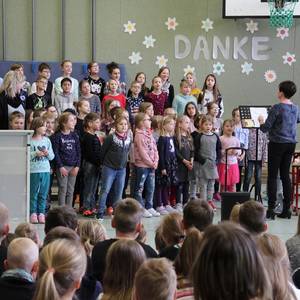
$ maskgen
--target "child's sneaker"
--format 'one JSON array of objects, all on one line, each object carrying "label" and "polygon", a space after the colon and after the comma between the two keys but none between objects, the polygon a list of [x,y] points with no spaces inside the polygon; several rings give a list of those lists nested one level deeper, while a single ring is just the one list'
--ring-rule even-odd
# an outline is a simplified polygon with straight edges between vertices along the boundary
[{"label": "child's sneaker", "polygon": [[114,208],[110,206],[110,207],[107,208],[107,215],[112,216],[114,211],[113,209]]},{"label": "child's sneaker", "polygon": [[213,201],[211,200],[209,200],[208,203],[210,205],[214,212],[216,212],[216,208],[217,208]]},{"label": "child's sneaker", "polygon": [[170,205],[166,205],[165,208],[169,214],[170,213],[176,212],[176,210],[172,207]]},{"label": "child's sneaker", "polygon": [[165,208],[164,206],[159,206],[161,207],[157,207],[156,210],[160,215],[167,215],[168,213],[168,212]]},{"label": "child's sneaker", "polygon": [[35,224],[39,223],[38,222],[37,214],[36,213],[32,213],[30,217],[30,223]]},{"label": "child's sneaker", "polygon": [[97,213],[96,218],[98,221],[102,223],[104,220],[104,214],[102,213]]},{"label": "child's sneaker", "polygon": [[155,208],[151,208],[147,210],[149,211],[148,212],[154,217],[159,217],[160,215],[161,214],[154,209]]},{"label": "child's sneaker", "polygon": [[41,214],[38,215],[38,222],[41,224],[45,224],[45,215],[41,213]]},{"label": "child's sneaker", "polygon": [[183,207],[181,203],[177,203],[176,206],[176,211],[180,213],[184,212],[183,211]]},{"label": "child's sneaker", "polygon": [[143,217],[146,218],[151,218],[152,216],[152,215],[148,210],[144,209],[143,213]]},{"label": "child's sneaker", "polygon": [[221,196],[219,192],[216,193],[215,194],[214,192],[213,199],[217,201],[221,201],[221,199],[222,201]]},{"label": "child's sneaker", "polygon": [[93,213],[91,210],[87,209],[86,208],[83,212],[83,216],[88,217],[90,217],[94,214]]}]

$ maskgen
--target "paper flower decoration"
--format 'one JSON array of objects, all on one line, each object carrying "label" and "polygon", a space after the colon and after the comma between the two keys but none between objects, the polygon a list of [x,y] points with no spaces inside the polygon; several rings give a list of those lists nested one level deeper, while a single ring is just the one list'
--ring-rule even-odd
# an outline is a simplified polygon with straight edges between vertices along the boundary
[{"label": "paper flower decoration", "polygon": [[154,42],[157,40],[153,38],[152,35],[148,35],[150,36],[145,36],[144,39],[143,43],[146,47],[147,49],[151,47],[154,47]]},{"label": "paper flower decoration", "polygon": [[173,30],[175,31],[177,26],[180,25],[176,22],[176,18],[174,16],[173,18],[169,17],[168,16],[168,20],[165,23],[166,26],[167,24],[167,29],[169,30]]},{"label": "paper flower decoration", "polygon": [[202,21],[201,20],[202,24],[201,28],[205,30],[207,32],[211,29],[213,29],[213,24],[214,22],[208,18],[206,20]]},{"label": "paper flower decoration", "polygon": [[248,31],[252,34],[254,34],[255,31],[258,31],[258,24],[257,22],[253,22],[253,20],[250,20],[250,22],[246,23],[247,29],[246,27],[246,31]]},{"label": "paper flower decoration", "polygon": [[195,67],[190,67],[192,66],[188,65],[183,69],[184,73],[184,77],[185,76],[189,73],[194,73],[195,71]]},{"label": "paper flower decoration", "polygon": [[136,32],[136,27],[135,29],[136,23],[134,23],[129,20],[127,23],[128,24],[123,24],[124,28],[124,32],[127,33],[131,34],[130,35],[134,32]]},{"label": "paper flower decoration", "polygon": [[164,57],[166,56],[162,55],[161,56],[157,56],[155,64],[159,66],[159,68],[163,67],[167,65],[168,59]]},{"label": "paper flower decoration", "polygon": [[283,40],[287,37],[289,37],[289,28],[288,28],[281,27],[276,29],[277,31],[277,32],[276,36],[281,38]]},{"label": "paper flower decoration", "polygon": [[264,77],[266,81],[266,82],[271,83],[275,81],[276,81],[277,77],[276,72],[273,70],[268,70],[264,73]]},{"label": "paper flower decoration", "polygon": [[252,63],[248,63],[247,61],[245,62],[243,62],[245,63],[241,65],[243,75],[244,74],[249,75],[251,71],[252,72],[254,71],[253,69],[253,65]]},{"label": "paper flower decoration", "polygon": [[287,65],[292,66],[292,65],[295,61],[296,63],[295,54],[292,54],[288,52],[286,52],[286,54],[282,56],[283,60],[284,60],[283,63],[284,64],[289,64]]},{"label": "paper flower decoration", "polygon": [[225,65],[220,63],[220,62],[215,63],[217,64],[213,64],[213,73],[218,75],[218,76],[222,75],[220,74],[225,72],[224,66]]},{"label": "paper flower decoration", "polygon": [[132,52],[132,54],[128,57],[132,65],[133,64],[139,64],[139,61],[143,59],[142,58],[140,54],[140,52]]}]

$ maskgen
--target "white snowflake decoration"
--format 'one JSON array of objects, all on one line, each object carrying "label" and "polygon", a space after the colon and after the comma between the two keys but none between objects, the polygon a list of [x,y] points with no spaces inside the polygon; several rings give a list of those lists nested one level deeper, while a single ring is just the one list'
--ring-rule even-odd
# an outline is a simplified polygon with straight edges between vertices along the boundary
[{"label": "white snowflake decoration", "polygon": [[252,72],[254,71],[253,68],[253,64],[251,63],[247,63],[249,62],[245,61],[244,64],[241,65],[243,75],[244,74],[249,75],[251,71]]},{"label": "white snowflake decoration", "polygon": [[165,23],[166,26],[167,24],[167,29],[169,30],[173,30],[175,31],[177,26],[179,25],[176,21],[176,17],[170,18],[172,17],[168,17],[168,19]]},{"label": "white snowflake decoration", "polygon": [[217,64],[213,64],[213,73],[218,75],[218,76],[222,75],[220,74],[225,72],[224,66],[225,65],[220,63],[220,62],[215,63]]},{"label": "white snowflake decoration", "polygon": [[257,22],[253,22],[253,20],[250,20],[250,22],[246,23],[247,29],[246,27],[246,31],[248,31],[252,34],[254,34],[255,31],[258,31],[258,24]]},{"label": "white snowflake decoration", "polygon": [[136,24],[129,20],[127,23],[128,24],[123,24],[124,28],[124,32],[127,33],[131,34],[130,35],[134,32],[136,32],[136,27],[135,29]]},{"label": "white snowflake decoration", "polygon": [[142,58],[140,54],[140,52],[132,52],[132,54],[128,57],[132,65],[133,64],[139,64],[140,60],[142,60]]},{"label": "white snowflake decoration", "polygon": [[286,54],[282,56],[283,60],[284,60],[283,63],[284,64],[289,64],[287,65],[292,66],[292,65],[295,61],[296,63],[295,54],[292,54],[288,52],[286,52]]},{"label": "white snowflake decoration", "polygon": [[281,27],[276,29],[277,31],[276,37],[280,37],[283,41],[286,37],[289,37],[289,28],[288,28]]},{"label": "white snowflake decoration", "polygon": [[266,81],[266,82],[271,83],[275,81],[276,81],[277,77],[277,75],[275,71],[273,70],[268,70],[264,73],[264,77]]},{"label": "white snowflake decoration", "polygon": [[185,76],[189,73],[194,73],[195,71],[195,67],[190,67],[192,66],[188,65],[183,69],[184,73],[184,77]]},{"label": "white snowflake decoration", "polygon": [[152,35],[148,35],[150,36],[145,36],[144,39],[143,43],[146,47],[147,49],[151,47],[153,48],[154,46],[154,42],[157,40],[153,38]]},{"label": "white snowflake decoration", "polygon": [[163,67],[167,65],[168,59],[163,55],[159,56],[158,57],[157,55],[155,64],[159,66],[159,68]]},{"label": "white snowflake decoration", "polygon": [[201,28],[205,30],[207,32],[212,29],[213,29],[213,24],[214,22],[208,18],[206,20],[202,21],[201,20],[202,24]]}]

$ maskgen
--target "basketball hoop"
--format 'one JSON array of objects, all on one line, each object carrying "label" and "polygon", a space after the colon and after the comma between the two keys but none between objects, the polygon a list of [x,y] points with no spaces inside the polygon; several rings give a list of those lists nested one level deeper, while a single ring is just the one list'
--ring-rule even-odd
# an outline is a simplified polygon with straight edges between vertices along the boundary
[{"label": "basketball hoop", "polygon": [[290,1],[282,0],[268,0],[269,7],[270,11],[270,17],[269,22],[271,27],[279,28],[281,27],[288,28],[292,27],[293,23],[293,19],[295,7],[298,2],[298,0],[288,0]]}]

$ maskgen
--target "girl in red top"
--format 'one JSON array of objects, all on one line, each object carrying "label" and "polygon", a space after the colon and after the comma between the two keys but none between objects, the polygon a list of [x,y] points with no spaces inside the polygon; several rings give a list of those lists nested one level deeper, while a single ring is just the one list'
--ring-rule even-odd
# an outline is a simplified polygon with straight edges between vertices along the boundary
[{"label": "girl in red top", "polygon": [[105,104],[105,103],[108,99],[115,100],[119,102],[121,107],[125,109],[126,103],[126,98],[124,94],[120,93],[117,92],[118,86],[117,80],[111,79],[108,81],[108,94],[105,96],[104,97],[102,102],[103,108],[104,110]]},{"label": "girl in red top", "polygon": [[152,103],[153,104],[154,112],[155,115],[163,115],[164,113],[164,109],[165,109],[167,105],[168,97],[167,93],[163,92],[162,89],[162,81],[160,77],[159,76],[155,76],[152,80],[152,92],[148,93],[146,97],[147,101]]}]

